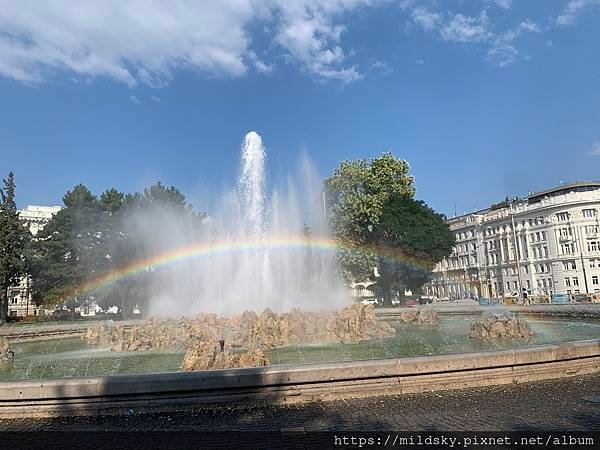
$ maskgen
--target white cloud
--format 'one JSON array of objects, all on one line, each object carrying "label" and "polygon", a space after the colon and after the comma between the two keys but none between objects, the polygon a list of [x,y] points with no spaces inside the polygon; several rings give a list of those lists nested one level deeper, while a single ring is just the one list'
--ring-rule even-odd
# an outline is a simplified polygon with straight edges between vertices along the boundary
[{"label": "white cloud", "polygon": [[390,67],[386,62],[375,59],[373,59],[370,63],[369,68],[371,71],[378,72],[382,78],[394,72],[393,68]]},{"label": "white cloud", "polygon": [[500,7],[504,9],[510,9],[512,5],[512,0],[494,0],[494,3]]},{"label": "white cloud", "polygon": [[583,11],[583,10],[596,5],[600,5],[600,0],[570,0],[564,9],[561,11],[556,20],[557,25],[570,25],[574,24],[577,18]]},{"label": "white cloud", "polygon": [[432,12],[423,7],[418,7],[413,9],[411,15],[414,22],[420,25],[424,30],[429,31],[437,27],[442,20],[442,15],[436,12]]},{"label": "white cloud", "polygon": [[151,100],[152,100],[156,102],[160,102],[162,100],[158,97],[153,95],[152,97],[151,95]]},{"label": "white cloud", "polygon": [[519,30],[523,32],[541,33],[541,27],[536,23],[527,17],[525,20],[523,20],[519,26]]},{"label": "white cloud", "polygon": [[140,104],[140,100],[134,95],[133,94],[129,96],[129,100],[133,103],[138,104]]},{"label": "white cloud", "polygon": [[471,16],[460,14],[451,14],[450,19],[440,30],[441,38],[447,41],[462,42],[479,42],[484,41],[491,36],[489,29],[489,20],[485,10],[478,16]]},{"label": "white cloud", "polygon": [[500,67],[505,67],[517,61],[519,56],[519,52],[513,45],[506,43],[501,42],[497,42],[488,49],[487,54],[487,60],[492,63]]},{"label": "white cloud", "polygon": [[335,79],[347,84],[363,77],[355,66],[343,67],[342,63],[346,60],[345,52],[340,45],[342,33],[346,30],[345,26],[334,23],[335,17],[359,7],[376,2],[367,0],[324,0],[317,2],[308,0],[300,1],[280,0],[279,14],[281,18],[276,38],[277,42],[287,50],[294,60],[300,62],[305,70],[321,79]]},{"label": "white cloud", "polygon": [[591,147],[586,153],[589,156],[600,156],[600,141],[597,141],[593,143]]},{"label": "white cloud", "polygon": [[40,83],[56,72],[69,72],[69,76],[87,79],[106,77],[123,82],[130,86],[142,83],[157,87],[168,84],[176,70],[187,69],[213,76],[240,77],[252,69],[262,73],[270,73],[274,66],[258,57],[248,30],[257,21],[272,21],[275,35],[270,37],[281,46],[288,58],[319,79],[334,79],[348,82],[361,78],[357,68],[348,64],[340,39],[345,27],[336,22],[341,15],[377,0],[325,0],[317,2],[309,0],[181,0],[177,2],[158,2],[147,0],[89,0],[75,8],[70,0],[23,0],[17,3],[10,0],[0,0],[0,75],[28,83]]}]

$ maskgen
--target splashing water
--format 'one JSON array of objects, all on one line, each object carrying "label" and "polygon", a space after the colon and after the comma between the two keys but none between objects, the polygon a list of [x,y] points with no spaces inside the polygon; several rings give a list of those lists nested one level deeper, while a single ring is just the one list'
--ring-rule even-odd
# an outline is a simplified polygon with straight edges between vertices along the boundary
[{"label": "splashing water", "polygon": [[[320,179],[307,157],[301,158],[297,176],[290,176],[283,187],[278,186],[269,191],[266,174],[266,152],[259,134],[253,131],[246,135],[242,149],[240,175],[235,188],[224,192],[215,210],[199,232],[192,232],[174,221],[160,238],[154,234],[148,238],[149,245],[155,245],[157,239],[168,240],[159,247],[194,245],[201,243],[228,241],[240,244],[236,251],[220,252],[195,260],[186,261],[170,268],[169,275],[154,286],[150,314],[177,316],[195,314],[201,311],[229,315],[251,310],[259,312],[268,307],[275,311],[285,311],[295,307],[307,310],[336,309],[350,304],[350,296],[337,274],[333,253],[322,249],[312,243],[328,238],[323,208]],[[303,245],[275,246],[269,244],[282,236],[291,237]]]}]

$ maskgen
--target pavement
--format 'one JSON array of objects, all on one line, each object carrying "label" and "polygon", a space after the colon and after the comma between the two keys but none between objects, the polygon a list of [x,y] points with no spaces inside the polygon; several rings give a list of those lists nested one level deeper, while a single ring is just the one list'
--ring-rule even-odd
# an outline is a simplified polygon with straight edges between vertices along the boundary
[{"label": "pavement", "polygon": [[194,409],[171,413],[136,414],[134,410],[123,416],[85,417],[47,419],[22,419],[0,420],[0,432],[31,431],[60,431],[65,432],[88,431],[188,432],[201,431],[266,431],[302,433],[316,431],[387,431],[391,430],[430,431],[540,431],[557,430],[600,432],[600,374],[539,382],[412,395],[395,395],[280,406],[223,407],[215,409]]}]

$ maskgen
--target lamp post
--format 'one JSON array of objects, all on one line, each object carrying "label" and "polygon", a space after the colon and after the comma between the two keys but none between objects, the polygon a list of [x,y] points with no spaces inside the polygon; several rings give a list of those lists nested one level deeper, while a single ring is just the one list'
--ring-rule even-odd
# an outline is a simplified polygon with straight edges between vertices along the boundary
[{"label": "lamp post", "polygon": [[518,289],[518,297],[522,297],[522,290],[521,271],[519,249],[515,225],[514,214],[513,206],[514,200],[511,200],[510,205],[510,211],[512,228],[513,236],[513,249],[515,257],[517,267]]}]

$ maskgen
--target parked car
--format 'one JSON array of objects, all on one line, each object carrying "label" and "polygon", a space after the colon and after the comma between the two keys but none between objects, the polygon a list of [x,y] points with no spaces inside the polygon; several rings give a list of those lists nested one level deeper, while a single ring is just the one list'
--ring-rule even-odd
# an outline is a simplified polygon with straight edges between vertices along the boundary
[{"label": "parked car", "polygon": [[362,303],[364,305],[376,305],[378,304],[378,300],[374,298],[370,298],[368,299],[364,299],[359,303]]},{"label": "parked car", "polygon": [[434,299],[434,297],[432,296],[421,295],[419,299],[419,304],[424,305],[422,304],[426,304],[433,303]]},{"label": "parked car", "polygon": [[592,301],[592,299],[591,295],[587,294],[576,294],[573,296],[573,300],[576,302],[588,302]]}]

